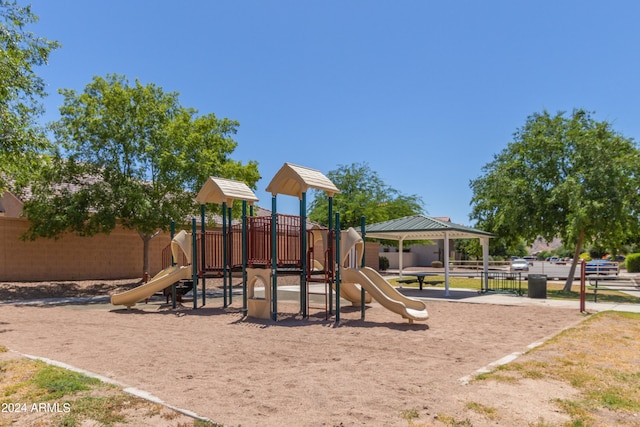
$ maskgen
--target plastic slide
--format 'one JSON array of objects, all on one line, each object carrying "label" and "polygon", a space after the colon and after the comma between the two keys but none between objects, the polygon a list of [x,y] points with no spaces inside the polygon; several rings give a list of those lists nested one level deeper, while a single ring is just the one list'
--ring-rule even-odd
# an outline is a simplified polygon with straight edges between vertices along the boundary
[{"label": "plastic slide", "polygon": [[138,302],[147,299],[155,293],[160,291],[183,279],[188,279],[192,277],[191,266],[172,266],[161,271],[148,282],[135,288],[119,294],[112,295],[111,300],[111,305],[124,305],[128,308],[132,307]]},{"label": "plastic slide", "polygon": [[[341,282],[340,289],[340,297],[341,297],[351,302],[353,306],[361,306],[361,288],[359,284],[350,281]],[[372,299],[370,294],[365,292],[365,303],[371,303]],[[335,291],[335,283],[333,286]],[[343,277],[341,280],[345,280]]]},{"label": "plastic slide", "polygon": [[399,292],[385,279],[375,270],[369,267],[365,267],[361,269],[346,268],[342,270],[341,277],[345,282],[357,283],[365,289],[376,301],[389,310],[394,312],[409,320],[412,324],[414,320],[423,321],[428,319],[428,313],[425,305],[422,301],[404,296]]},{"label": "plastic slide", "polygon": [[[354,283],[347,282],[341,283],[340,292],[340,297],[345,299],[352,303],[353,306],[361,306],[361,289],[359,285]],[[314,269],[319,270],[324,270],[323,264],[316,260],[313,260],[314,264]],[[372,301],[371,297],[372,296],[365,292],[365,303],[369,303]],[[335,291],[335,284],[333,284],[333,288]]]},{"label": "plastic slide", "polygon": [[[155,293],[164,289],[181,280],[192,278],[192,265],[182,266],[175,265],[164,269],[157,274],[148,282],[138,287],[119,294],[116,294],[111,297],[111,304],[116,305],[124,305],[128,308],[132,307],[138,302],[147,299]],[[187,264],[191,264],[191,234],[182,230],[171,240],[171,250],[174,259],[178,259],[179,255],[184,254],[187,259]]]}]

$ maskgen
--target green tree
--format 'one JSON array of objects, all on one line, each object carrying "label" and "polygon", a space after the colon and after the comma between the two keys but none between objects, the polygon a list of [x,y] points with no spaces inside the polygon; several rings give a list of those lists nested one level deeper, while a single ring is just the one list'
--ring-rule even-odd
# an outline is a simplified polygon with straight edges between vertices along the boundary
[{"label": "green tree", "polygon": [[[341,192],[333,197],[333,213],[340,212],[341,228],[355,227],[359,229],[361,216],[365,216],[367,223],[375,223],[405,216],[419,214],[423,211],[421,198],[415,195],[405,195],[385,184],[375,171],[371,170],[367,163],[354,163],[350,165],[340,165],[337,169],[326,174]],[[313,200],[310,205],[309,219],[324,225],[328,225],[328,198],[325,192],[315,191]]]},{"label": "green tree", "polygon": [[8,183],[23,184],[33,170],[40,162],[40,155],[47,146],[47,140],[43,130],[35,121],[44,110],[39,100],[46,95],[44,82],[36,73],[36,67],[46,64],[51,51],[59,46],[57,42],[44,39],[27,30],[28,25],[38,21],[38,17],[32,13],[30,6],[22,7],[14,1],[0,0],[0,192],[7,188]]},{"label": "green tree", "polygon": [[64,97],[60,120],[52,126],[62,148],[52,158],[52,167],[45,170],[33,188],[34,198],[25,205],[25,210],[32,224],[25,238],[56,237],[65,232],[74,232],[81,235],[111,232],[119,221],[126,228],[137,230],[144,243],[143,269],[149,271],[149,242],[162,230],[168,230],[171,220],[184,221],[198,211],[193,197],[210,175],[242,180],[254,188],[259,176],[256,163],[252,161],[245,165],[228,158],[238,144],[230,136],[236,133],[238,122],[227,119],[219,119],[213,114],[197,116],[195,110],[181,107],[176,93],[166,93],[154,84],[142,85],[138,80],[132,85],[122,76],[110,75],[105,78],[95,77],[82,94],[72,90],[60,90]]},{"label": "green tree", "polygon": [[617,247],[638,230],[638,215],[640,211],[640,155],[635,142],[614,131],[609,123],[595,121],[589,112],[575,109],[568,118],[563,112],[553,115],[546,112],[533,114],[514,135],[514,139],[494,160],[483,167],[481,176],[469,183],[473,191],[471,216],[483,228],[494,232],[509,242],[522,238],[532,243],[539,235],[549,241],[559,236],[565,245],[574,247],[574,260],[564,290],[570,290],[580,252],[584,244],[595,243],[605,247]]}]

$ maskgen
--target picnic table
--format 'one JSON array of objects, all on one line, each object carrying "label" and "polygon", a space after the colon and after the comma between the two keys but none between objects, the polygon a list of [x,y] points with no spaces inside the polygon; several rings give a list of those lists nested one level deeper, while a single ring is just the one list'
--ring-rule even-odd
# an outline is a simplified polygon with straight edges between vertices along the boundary
[{"label": "picnic table", "polygon": [[429,284],[435,287],[437,284],[444,283],[444,279],[429,280],[425,280],[425,277],[434,276],[442,276],[442,273],[432,272],[413,272],[407,276],[397,280],[398,283],[408,283],[406,284],[415,283],[419,283],[419,289],[423,291],[423,284]]}]

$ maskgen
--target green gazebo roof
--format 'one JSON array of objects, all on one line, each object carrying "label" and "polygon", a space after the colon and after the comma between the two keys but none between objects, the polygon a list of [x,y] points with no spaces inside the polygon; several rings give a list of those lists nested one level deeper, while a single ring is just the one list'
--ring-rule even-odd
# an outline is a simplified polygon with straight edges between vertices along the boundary
[{"label": "green gazebo roof", "polygon": [[479,238],[485,237],[490,238],[495,236],[491,233],[466,226],[434,218],[421,215],[414,215],[373,224],[365,226],[366,237],[391,240],[433,240],[444,239],[446,234],[450,239]]}]

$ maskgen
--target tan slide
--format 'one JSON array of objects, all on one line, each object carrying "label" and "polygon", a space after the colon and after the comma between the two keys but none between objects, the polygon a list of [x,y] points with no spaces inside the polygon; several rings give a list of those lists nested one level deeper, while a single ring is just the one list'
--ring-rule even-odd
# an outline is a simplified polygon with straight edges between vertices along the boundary
[{"label": "tan slide", "polygon": [[[175,265],[164,269],[157,274],[148,282],[140,286],[122,293],[112,295],[111,300],[111,304],[116,305],[124,305],[128,308],[132,307],[138,302],[143,300],[181,280],[185,280],[192,277],[192,265],[182,266]],[[178,259],[178,255],[184,254],[189,265],[191,261],[191,234],[182,230],[171,240],[171,249],[174,259]]]},{"label": "tan slide", "polygon": [[124,305],[128,308],[134,306],[137,302],[145,300],[155,293],[160,291],[183,279],[188,279],[192,277],[191,266],[172,266],[161,271],[148,282],[135,288],[119,294],[112,295],[111,300],[111,304],[116,305]]},{"label": "tan slide", "polygon": [[389,310],[394,312],[409,320],[412,324],[414,320],[423,321],[428,319],[428,313],[425,305],[422,301],[404,296],[399,292],[385,279],[376,271],[368,266],[361,269],[346,268],[342,270],[342,280],[348,282],[357,283],[365,289],[376,301]]},{"label": "tan slide", "polygon": [[[359,284],[347,281],[343,278],[340,279],[346,281],[341,282],[340,289],[340,297],[345,299],[352,303],[352,306],[361,306],[361,288]],[[372,299],[370,294],[365,292],[365,303],[370,303]],[[335,282],[333,285],[335,291]]]}]

